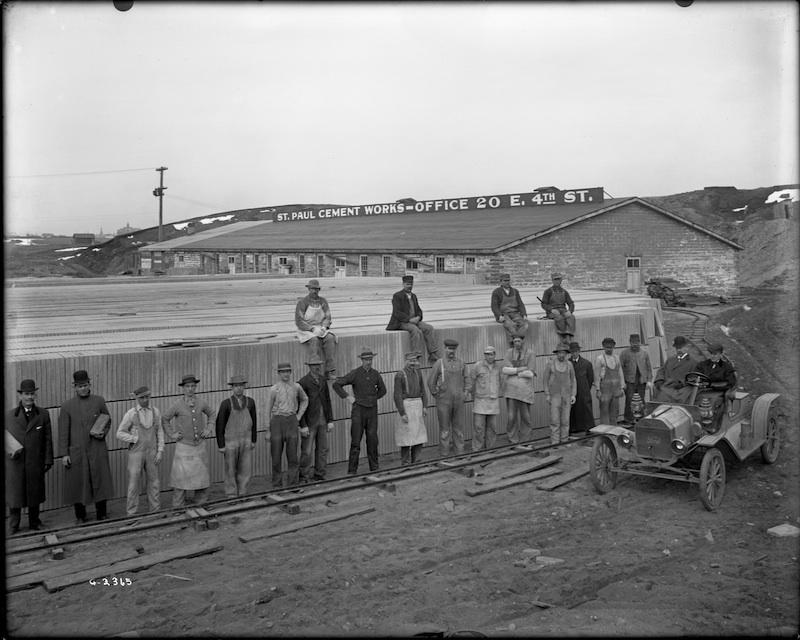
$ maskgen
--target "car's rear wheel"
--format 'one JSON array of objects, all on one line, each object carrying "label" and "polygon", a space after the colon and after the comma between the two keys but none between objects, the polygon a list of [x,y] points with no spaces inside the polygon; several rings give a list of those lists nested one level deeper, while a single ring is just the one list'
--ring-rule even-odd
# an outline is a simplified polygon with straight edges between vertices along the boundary
[{"label": "car's rear wheel", "polygon": [[699,493],[700,499],[705,508],[710,511],[714,511],[721,505],[725,493],[726,472],[724,458],[720,450],[716,448],[710,448],[705,453],[702,460],[699,479],[700,480]]},{"label": "car's rear wheel", "polygon": [[764,394],[755,400],[751,416],[751,421],[753,429],[756,434],[763,434],[764,441],[760,448],[763,463],[772,464],[778,459],[782,442],[779,418],[778,400],[779,394]]},{"label": "car's rear wheel", "polygon": [[618,472],[612,470],[617,464],[617,455],[615,447],[608,437],[604,436],[600,436],[594,440],[590,462],[590,477],[593,485],[599,493],[606,493],[611,490],[616,486]]}]

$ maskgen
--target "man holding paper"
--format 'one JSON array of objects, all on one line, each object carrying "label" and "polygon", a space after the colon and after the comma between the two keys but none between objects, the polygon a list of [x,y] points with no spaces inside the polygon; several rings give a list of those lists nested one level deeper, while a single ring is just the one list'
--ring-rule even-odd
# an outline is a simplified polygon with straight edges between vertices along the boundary
[{"label": "man holding paper", "polygon": [[73,373],[73,380],[76,396],[63,403],[59,416],[59,448],[62,453],[62,462],[65,468],[64,480],[64,503],[73,504],[78,525],[86,521],[86,503],[95,502],[97,520],[107,520],[107,500],[113,497],[113,487],[108,454],[105,438],[111,426],[110,415],[103,397],[91,393],[91,382],[87,371],[80,370]]}]

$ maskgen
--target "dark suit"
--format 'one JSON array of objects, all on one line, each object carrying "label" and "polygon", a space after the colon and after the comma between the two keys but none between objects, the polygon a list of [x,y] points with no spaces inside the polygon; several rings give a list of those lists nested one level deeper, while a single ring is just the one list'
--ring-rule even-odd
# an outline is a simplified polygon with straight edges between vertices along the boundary
[{"label": "dark suit", "polygon": [[47,411],[34,405],[28,420],[21,403],[17,408],[6,414],[6,430],[25,448],[14,458],[6,457],[6,500],[11,513],[10,524],[13,531],[19,527],[22,506],[27,507],[30,527],[38,526],[40,504],[45,501],[45,473],[53,466],[53,450],[51,420]]},{"label": "dark suit", "polygon": [[[308,406],[300,421],[301,428],[309,428],[309,435],[301,438],[300,481],[325,480],[328,450],[327,425],[333,421],[330,392],[326,379],[322,376],[316,378],[309,372],[298,381],[308,397]],[[313,468],[311,462],[312,458],[311,453],[314,447],[314,461]]]},{"label": "dark suit", "polygon": [[[423,311],[420,306],[416,295],[412,291],[410,295],[414,310],[405,290],[401,290],[392,295],[392,313],[386,331],[403,330],[409,333],[411,351],[417,351],[424,355],[427,351],[430,360],[439,359],[439,350],[433,335],[433,327],[429,324],[422,321]],[[413,316],[418,316],[420,321],[416,324],[409,321]]]}]

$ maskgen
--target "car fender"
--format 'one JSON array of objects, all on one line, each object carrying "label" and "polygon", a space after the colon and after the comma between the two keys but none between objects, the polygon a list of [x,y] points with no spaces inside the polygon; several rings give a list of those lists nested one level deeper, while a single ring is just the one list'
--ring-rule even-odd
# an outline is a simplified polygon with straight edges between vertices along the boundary
[{"label": "car fender", "polygon": [[601,424],[589,429],[589,432],[596,435],[604,435],[615,436],[612,439],[616,440],[616,436],[627,433],[633,436],[633,430],[624,427],[619,425],[609,425]]}]

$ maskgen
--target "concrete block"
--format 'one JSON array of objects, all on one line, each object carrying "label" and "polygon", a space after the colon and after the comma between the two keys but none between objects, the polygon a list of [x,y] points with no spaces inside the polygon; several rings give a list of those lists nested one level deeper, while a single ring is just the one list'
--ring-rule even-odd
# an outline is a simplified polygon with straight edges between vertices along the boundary
[{"label": "concrete block", "polygon": [[800,533],[800,529],[790,524],[785,523],[780,525],[773,527],[767,530],[767,533],[773,536],[778,537],[797,537]]}]

